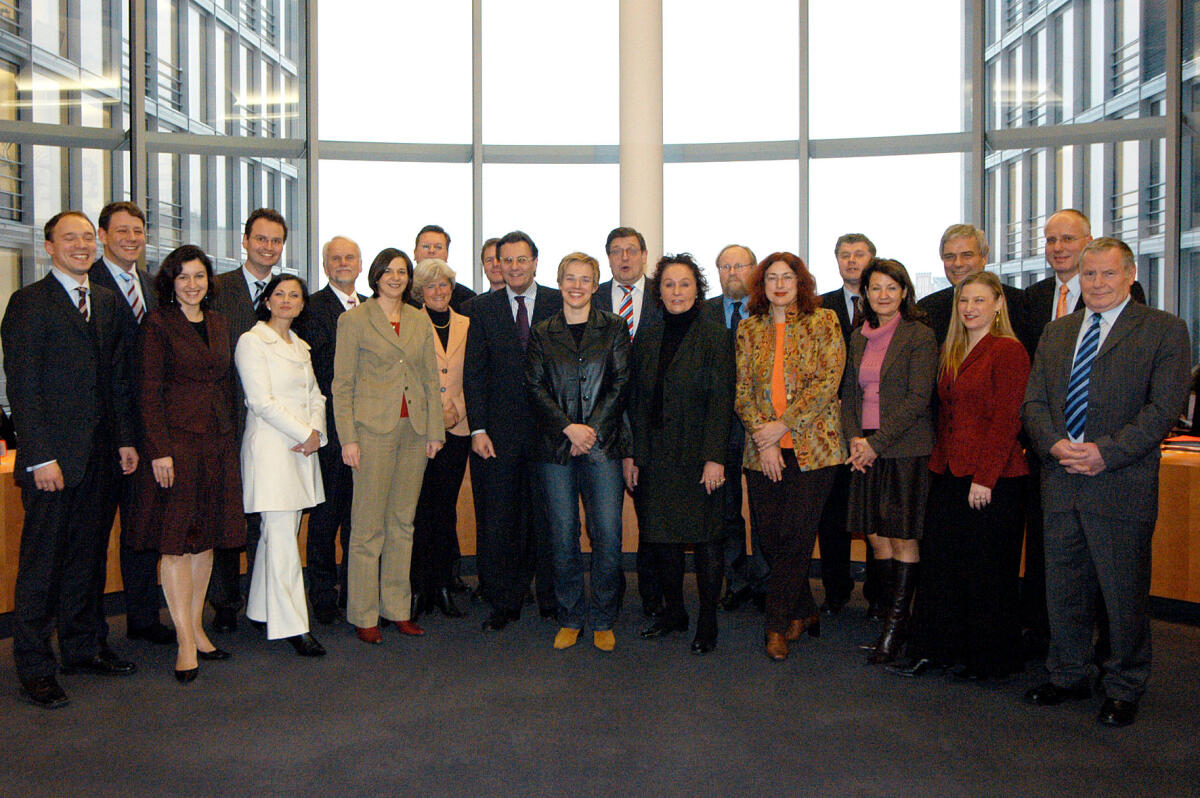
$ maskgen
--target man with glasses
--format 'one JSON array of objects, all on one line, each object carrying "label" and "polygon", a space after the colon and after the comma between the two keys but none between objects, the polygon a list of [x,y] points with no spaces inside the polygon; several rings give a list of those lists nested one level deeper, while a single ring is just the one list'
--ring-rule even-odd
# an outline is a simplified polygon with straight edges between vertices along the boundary
[{"label": "man with glasses", "polygon": [[536,571],[537,599],[542,617],[555,617],[557,606],[553,588],[553,567],[547,523],[530,456],[536,431],[525,388],[525,351],[531,327],[562,309],[561,292],[535,283],[538,249],[526,233],[515,230],[500,239],[497,248],[506,284],[505,289],[477,297],[471,304],[471,323],[468,330],[464,368],[464,394],[471,426],[471,477],[482,493],[486,514],[476,518],[477,564],[483,596],[494,610],[482,626],[485,631],[499,631],[518,618],[532,578]]},{"label": "man with glasses", "polygon": [[[430,259],[439,259],[449,263],[449,256],[450,236],[440,225],[429,224],[423,227],[417,235],[414,245],[414,262],[418,263],[423,260]],[[455,283],[450,300],[450,307],[457,312],[462,313],[463,303],[476,296],[476,292],[462,282],[463,274],[459,273],[456,277]]]},{"label": "man with glasses", "polygon": [[[648,255],[643,235],[632,227],[617,227],[608,234],[605,247],[613,279],[600,284],[594,296],[594,304],[597,309],[615,313],[623,318],[632,341],[639,330],[649,327],[662,319],[662,307],[658,297],[646,293],[649,286],[645,271]],[[639,544],[636,565],[639,593],[644,614],[649,617],[657,614],[662,608],[662,597],[650,562]],[[633,495],[636,512],[639,505],[639,497],[636,490]],[[622,598],[624,593],[624,581],[622,581]]]},{"label": "man with glasses", "polygon": [[[252,212],[245,223],[242,246],[247,256],[242,268],[218,275],[214,281],[216,289],[212,304],[213,309],[225,316],[229,323],[231,346],[235,347],[240,336],[257,324],[256,313],[266,286],[282,255],[288,231],[284,217],[275,209],[259,208]],[[234,632],[237,625],[237,613],[242,604],[240,589],[241,549],[217,549],[214,553],[214,564],[207,597],[216,613],[212,629],[218,632]],[[257,513],[246,514],[248,571],[252,570],[255,550],[259,538],[260,518]],[[239,380],[234,380],[235,420],[237,424],[239,447],[245,419],[244,395]]]},{"label": "man with glasses", "polygon": [[647,254],[645,240],[641,233],[630,227],[617,227],[608,234],[605,247],[613,279],[600,285],[595,296],[595,305],[598,309],[615,313],[624,319],[632,339],[640,329],[651,326],[662,318],[661,304],[656,297],[647,295],[648,284],[645,273]]},{"label": "man with glasses", "polygon": [[[768,568],[760,546],[754,506],[750,507],[751,553],[746,549],[746,521],[742,513],[742,460],[745,437],[744,425],[735,417],[731,425],[725,460],[726,483],[724,521],[724,559],[727,584],[720,602],[725,611],[734,611],[749,599],[762,612],[765,608],[765,593]],[[722,291],[721,295],[708,299],[707,310],[729,330],[731,349],[735,346],[738,323],[747,317],[748,286],[747,282],[758,262],[750,247],[731,243],[721,250],[715,260]]]},{"label": "man with glasses", "polygon": [[[836,615],[848,603],[855,583],[850,571],[851,539],[847,526],[847,508],[849,497],[850,466],[844,465],[837,468],[833,485],[823,510],[818,529],[822,581],[826,598],[821,608],[826,615]],[[862,321],[862,304],[861,275],[876,254],[876,247],[868,237],[860,233],[848,233],[839,237],[835,244],[835,255],[842,284],[839,288],[821,295],[822,307],[836,312],[848,352],[851,334]],[[882,597],[872,551],[868,545],[866,571],[863,592],[869,603],[871,617],[882,618],[883,610],[878,601]]]}]

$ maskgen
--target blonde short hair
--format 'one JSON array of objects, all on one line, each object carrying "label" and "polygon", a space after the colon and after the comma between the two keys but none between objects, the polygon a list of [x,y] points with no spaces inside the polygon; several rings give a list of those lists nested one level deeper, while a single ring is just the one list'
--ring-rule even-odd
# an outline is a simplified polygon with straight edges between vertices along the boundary
[{"label": "blonde short hair", "polygon": [[565,274],[565,269],[568,264],[574,262],[582,263],[590,266],[595,285],[599,285],[600,281],[600,271],[598,261],[594,258],[582,252],[572,252],[564,257],[559,263],[557,273],[557,282],[561,284]]},{"label": "blonde short hair", "polygon": [[446,279],[453,290],[455,283],[455,272],[443,259],[429,258],[417,263],[414,270],[412,288],[412,295],[415,299],[423,300],[423,291],[426,286],[440,279]]}]

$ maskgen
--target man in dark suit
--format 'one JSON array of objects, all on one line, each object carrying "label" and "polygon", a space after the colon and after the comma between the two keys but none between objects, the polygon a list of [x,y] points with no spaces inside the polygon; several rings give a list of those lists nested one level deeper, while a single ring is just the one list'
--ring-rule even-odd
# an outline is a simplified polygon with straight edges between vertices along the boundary
[{"label": "man in dark suit", "polygon": [[[150,275],[137,264],[144,257],[146,240],[144,212],[133,202],[110,202],[100,211],[98,235],[103,247],[102,257],[96,260],[88,273],[91,282],[109,289],[124,299],[130,311],[127,317],[129,341],[134,341],[137,329],[145,315],[158,304]],[[121,524],[120,564],[126,610],[128,638],[164,645],[175,644],[175,633],[159,621],[160,604],[157,577],[158,553],[152,550],[137,550],[127,544],[126,530],[133,516],[135,501],[135,477],[121,477],[108,505],[101,509],[100,524],[106,519],[110,527],[119,505]],[[103,596],[107,570],[103,562],[96,575],[98,643],[101,650],[107,649],[108,627],[103,608]],[[131,356],[130,369],[131,382],[135,379]],[[139,425],[134,417],[130,423],[136,431]],[[130,411],[136,418],[136,408]]]},{"label": "man in dark suit", "polygon": [[[216,290],[211,307],[227,318],[230,328],[231,345],[236,348],[239,337],[257,323],[256,312],[266,286],[283,253],[288,231],[284,217],[273,209],[259,208],[252,212],[245,223],[242,246],[246,254],[246,261],[240,269],[218,275],[215,279]],[[240,583],[241,549],[218,549],[214,554],[214,564],[207,597],[216,612],[213,629],[218,632],[231,632],[236,630],[238,611],[242,604]],[[255,551],[260,531],[260,517],[257,512],[246,515],[248,569],[252,570]],[[234,382],[235,418],[237,424],[239,445],[244,427],[246,409],[240,379]]]},{"label": "man in dark suit", "polygon": [[[608,257],[612,279],[601,284],[594,296],[594,304],[597,309],[618,314],[624,319],[631,339],[641,330],[651,326],[662,319],[661,301],[649,292],[650,284],[645,274],[648,254],[643,235],[632,227],[619,227],[610,231],[606,239],[605,249]],[[650,559],[639,544],[636,562],[639,592],[644,614],[648,616],[657,615],[664,603]],[[633,495],[635,510],[640,514],[640,497],[636,489]]]},{"label": "man in dark suit", "polygon": [[1042,461],[1047,593],[1051,640],[1046,665],[1051,679],[1026,693],[1027,700],[1043,707],[1091,697],[1093,601],[1098,585],[1108,606],[1111,654],[1104,664],[1103,689],[1106,697],[1097,720],[1112,727],[1132,724],[1150,673],[1151,653],[1148,608],[1152,532],[1156,523],[1160,445],[1185,403],[1190,382],[1189,333],[1181,319],[1130,301],[1130,291],[1136,276],[1135,258],[1126,244],[1110,237],[1092,241],[1080,255],[1080,287],[1086,309],[1047,324],[1036,355],[1022,410],[1024,424]]},{"label": "man in dark suit", "polygon": [[[945,341],[953,313],[954,289],[965,277],[982,271],[987,265],[989,246],[984,231],[969,224],[954,224],[945,230],[940,240],[939,253],[950,287],[926,296],[918,302],[918,307],[928,315],[927,321],[934,330],[939,346]],[[1036,336],[1027,320],[1025,295],[1022,290],[1005,284],[1003,289],[1011,323],[1017,336],[1031,356],[1036,346]]]},{"label": "man in dark suit", "polygon": [[529,235],[516,230],[499,239],[498,251],[507,288],[477,298],[472,303],[464,366],[464,394],[472,430],[471,475],[481,484],[486,511],[481,525],[477,517],[477,563],[484,598],[494,609],[482,628],[496,632],[517,619],[535,569],[537,577],[537,598],[543,618],[556,614],[552,564],[547,525],[530,456],[536,432],[525,391],[525,350],[531,326],[557,313],[562,307],[561,292],[535,283],[538,250]]},{"label": "man in dark suit", "polygon": [[[345,607],[347,591],[345,567],[340,569],[335,558],[339,529],[343,554],[348,551],[353,490],[353,472],[343,461],[333,411],[332,399],[326,402],[328,444],[317,450],[326,500],[310,510],[307,537],[307,564],[308,592],[316,620],[322,624],[332,624],[337,618],[339,605]],[[362,269],[361,251],[357,243],[343,236],[335,236],[322,247],[322,265],[329,282],[324,288],[312,294],[309,303],[294,325],[297,334],[309,345],[314,374],[322,394],[331,397],[338,320],[342,313],[365,301],[366,297],[356,292],[355,283]]]},{"label": "man in dark suit", "polygon": [[[1025,289],[1028,319],[1033,339],[1038,341],[1047,323],[1085,308],[1079,278],[1079,255],[1092,240],[1090,221],[1086,215],[1076,209],[1064,209],[1050,216],[1044,228],[1045,259],[1053,274]],[[1040,459],[1030,446],[1030,491],[1025,543],[1025,564],[1021,593],[1021,610],[1023,643],[1027,656],[1032,659],[1044,659],[1049,636],[1045,591],[1045,576],[1040,479]],[[1096,606],[1100,637],[1097,643],[1097,661],[1101,662],[1108,657],[1107,619],[1102,596],[1097,595]],[[1129,291],[1132,301],[1145,305],[1145,292],[1136,280]]]},{"label": "man in dark suit", "polygon": [[[850,466],[844,465],[837,468],[834,482],[822,512],[818,530],[822,579],[825,595],[821,610],[828,615],[837,615],[849,600],[855,584],[850,569],[851,538],[847,525],[847,509],[849,497]],[[822,307],[836,312],[848,353],[851,334],[862,318],[861,275],[876,254],[876,247],[867,236],[859,233],[848,233],[839,237],[835,243],[835,254],[842,283],[841,287],[821,295]],[[883,593],[878,589],[880,577],[870,546],[868,546],[864,595],[868,600],[872,617],[883,618],[884,608],[878,603]]]},{"label": "man in dark suit", "polygon": [[53,708],[69,703],[55,677],[56,661],[49,641],[56,619],[63,673],[131,674],[137,666],[100,651],[97,640],[95,575],[104,562],[112,518],[102,519],[95,509],[110,503],[118,464],[125,475],[136,469],[129,372],[127,307],[115,294],[87,279],[96,251],[94,226],[79,211],[63,211],[44,225],[45,247],[53,266],[46,277],[13,293],[0,327],[8,396],[18,441],[13,475],[21,487],[24,518],[15,588],[13,619],[13,653],[23,696],[38,707]]},{"label": "man in dark suit", "polygon": [[[769,570],[761,549],[753,504],[750,512],[751,552],[746,550],[746,520],[743,516],[742,465],[745,431],[741,421],[735,418],[731,425],[725,460],[726,484],[724,522],[724,561],[727,578],[726,590],[719,602],[726,611],[734,611],[747,600],[752,600],[762,611],[765,607],[766,578]],[[707,311],[730,331],[730,349],[735,347],[737,326],[747,315],[748,287],[746,283],[758,262],[750,247],[731,243],[720,251],[715,262],[722,291],[721,295],[708,299]]]},{"label": "man in dark suit", "polygon": [[[449,262],[448,256],[450,241],[450,235],[439,225],[426,225],[419,231],[414,244],[414,263],[429,259],[438,259]],[[470,289],[459,278],[455,282],[450,301],[451,308],[457,312],[462,313],[462,307],[465,302],[476,296],[476,292]]]}]

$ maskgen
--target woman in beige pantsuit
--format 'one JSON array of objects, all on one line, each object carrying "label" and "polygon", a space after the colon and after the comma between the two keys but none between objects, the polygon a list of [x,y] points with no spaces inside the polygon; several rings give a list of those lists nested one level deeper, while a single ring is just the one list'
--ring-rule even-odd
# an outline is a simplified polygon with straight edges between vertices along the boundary
[{"label": "woman in beige pantsuit", "polygon": [[403,635],[425,634],[411,619],[410,565],[413,539],[413,519],[427,461],[437,454],[444,442],[439,384],[432,328],[423,312],[408,304],[413,266],[408,256],[398,249],[388,248],[377,254],[367,273],[373,297],[339,318],[332,387],[335,423],[341,440],[343,461],[354,470],[354,492],[348,562],[347,618],[363,642],[379,643],[382,639],[379,623],[380,615],[394,622]]}]

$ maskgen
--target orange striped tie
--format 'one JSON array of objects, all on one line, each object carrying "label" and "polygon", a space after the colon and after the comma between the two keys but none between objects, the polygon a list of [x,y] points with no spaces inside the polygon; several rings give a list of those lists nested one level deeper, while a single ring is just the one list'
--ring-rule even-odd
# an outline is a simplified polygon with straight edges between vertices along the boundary
[{"label": "orange striped tie", "polygon": [[1056,319],[1060,318],[1067,314],[1067,302],[1068,286],[1064,284],[1060,286],[1059,296],[1056,309],[1055,318]]}]

